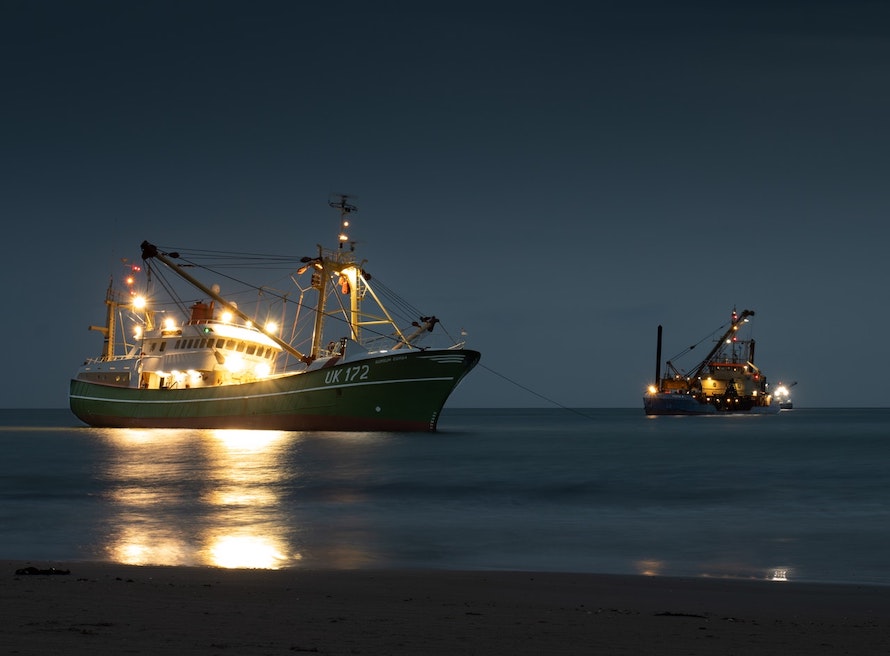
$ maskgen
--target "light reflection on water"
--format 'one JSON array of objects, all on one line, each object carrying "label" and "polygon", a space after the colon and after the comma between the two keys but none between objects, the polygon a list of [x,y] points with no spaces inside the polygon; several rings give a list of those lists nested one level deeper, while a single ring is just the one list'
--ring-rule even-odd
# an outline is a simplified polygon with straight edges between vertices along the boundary
[{"label": "light reflection on water", "polygon": [[[791,580],[792,568],[786,566],[765,568],[740,561],[730,562],[703,562],[698,565],[697,570],[689,575],[703,578],[764,580],[783,582]],[[634,573],[643,576],[659,576],[672,573],[670,561],[651,559],[642,559],[634,562]]]},{"label": "light reflection on water", "polygon": [[792,581],[868,582],[890,585],[886,557],[890,520],[890,498],[885,465],[890,454],[890,410],[797,410],[766,418],[649,421],[637,410],[591,411],[597,421],[548,410],[495,409],[452,413],[438,434],[332,433],[275,433],[264,431],[110,430],[71,425],[70,416],[37,411],[7,413],[0,434],[0,544],[6,557],[61,561],[103,559],[130,563],[237,567],[368,568],[384,567],[587,571]]},{"label": "light reflection on water", "polygon": [[[102,553],[110,560],[127,564],[204,565],[232,568],[278,569],[322,562],[328,567],[351,568],[379,564],[387,549],[436,557],[441,545],[427,546],[422,540],[442,540],[446,549],[473,554],[464,539],[495,545],[523,519],[525,505],[498,505],[497,468],[490,462],[477,472],[478,463],[462,462],[463,479],[455,478],[432,456],[443,444],[417,441],[418,451],[400,462],[413,448],[395,438],[345,433],[322,436],[280,431],[212,430],[104,429],[96,433],[107,447],[101,475],[106,485]],[[778,568],[724,558],[716,559],[704,549],[691,576],[775,579]],[[538,516],[540,548],[546,553],[551,541],[547,536],[586,530],[566,523],[558,510],[552,517]],[[677,567],[668,556],[630,559],[630,570],[653,577],[677,572]],[[427,485],[445,494],[421,505],[421,514],[411,513],[412,495],[428,493]],[[487,566],[512,568],[510,557],[516,543],[505,544]],[[449,497],[477,474],[481,486],[469,485],[479,496],[457,502]],[[609,516],[601,510],[587,518],[607,522]],[[710,528],[701,535],[687,535],[691,542],[706,538]],[[508,486],[507,498],[522,491]],[[647,524],[651,528],[660,521],[656,514]],[[397,501],[387,501],[389,488]],[[499,452],[498,463],[510,456]],[[636,519],[645,522],[645,512]]]},{"label": "light reflection on water", "polygon": [[[295,474],[277,466],[281,449],[293,441],[294,434],[272,431],[219,430],[127,430],[102,431],[111,451],[104,476],[113,486],[107,495],[111,504],[106,550],[112,560],[130,564],[205,565],[273,569],[290,566],[302,558],[290,543],[279,512],[279,490],[284,478]],[[191,518],[186,523],[177,518]]]}]

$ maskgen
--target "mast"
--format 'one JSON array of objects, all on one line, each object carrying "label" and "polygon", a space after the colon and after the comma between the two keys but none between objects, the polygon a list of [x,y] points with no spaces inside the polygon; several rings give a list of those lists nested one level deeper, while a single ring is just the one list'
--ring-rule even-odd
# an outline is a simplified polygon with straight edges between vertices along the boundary
[{"label": "mast", "polygon": [[102,333],[104,337],[102,353],[102,358],[106,360],[114,359],[115,349],[116,313],[119,304],[115,301],[116,295],[113,285],[113,279],[111,279],[106,294],[105,305],[106,303],[106,319],[105,326],[99,326],[93,325],[89,326],[89,330],[93,330]]},{"label": "mast", "polygon": [[[253,324],[253,320],[228,301],[174,264],[169,258],[178,258],[178,253],[163,254],[159,252],[156,246],[144,240],[141,245],[143,259],[147,260],[151,258],[157,259],[178,275],[246,322]],[[275,342],[284,350],[299,360],[307,364],[311,362],[312,358],[302,353],[261,326],[257,326],[260,331]]]},{"label": "mast", "polygon": [[316,305],[313,333],[311,345],[310,356],[313,359],[317,358],[320,351],[323,332],[327,291],[327,287],[329,275],[327,258],[325,258],[323,249],[319,244],[318,248],[319,256],[313,261],[313,265],[317,270],[312,273],[312,287],[317,290],[318,297],[318,301]]},{"label": "mast", "polygon": [[[331,207],[340,210],[341,221],[337,251],[329,251],[329,257],[323,257],[323,250],[319,246],[319,257],[315,260],[303,260],[311,263],[323,273],[321,285],[318,289],[322,292],[329,278],[336,274],[343,294],[349,296],[348,322],[352,339],[361,344],[362,326],[387,325],[394,331],[396,343],[391,349],[396,350],[411,345],[423,332],[430,332],[439,321],[435,316],[422,317],[412,325],[417,329],[410,335],[405,335],[378,296],[369,282],[371,277],[363,268],[363,263],[357,263],[354,255],[355,243],[349,236],[350,222],[349,215],[359,209],[348,201],[350,196],[346,194],[339,194],[339,200],[328,202]],[[316,356],[321,345],[321,327],[325,313],[324,301],[320,299],[317,311],[315,335],[312,354]],[[361,303],[366,294],[370,295],[382,316],[370,317],[362,313]],[[348,242],[349,248],[343,248]]]},{"label": "mast", "polygon": [[[349,294],[350,299],[349,322],[352,340],[359,342],[360,338],[358,326],[360,310],[359,303],[358,283],[353,253],[355,248],[355,242],[350,240],[349,234],[350,222],[349,216],[359,209],[347,200],[351,197],[346,194],[339,194],[339,201],[329,201],[329,206],[340,211],[340,223],[338,235],[338,249],[326,255],[322,246],[318,245],[318,257],[314,260],[305,260],[317,270],[313,272],[312,285],[318,292],[318,300],[316,311],[310,357],[314,359],[318,357],[322,347],[329,280],[336,273],[339,277],[339,283],[344,294]],[[349,243],[348,251],[343,248],[345,243]]]},{"label": "mast", "polygon": [[[360,305],[361,294],[359,288],[360,283],[358,279],[360,273],[355,265],[355,242],[350,239],[349,235],[351,223],[348,215],[359,210],[356,206],[347,202],[350,196],[341,193],[339,202],[328,202],[331,207],[340,210],[340,230],[338,236],[337,266],[339,270],[341,290],[344,294],[348,293],[350,301],[349,324],[353,340],[357,342],[361,341],[359,324],[361,320]],[[348,242],[350,248],[346,252],[343,247]]]}]

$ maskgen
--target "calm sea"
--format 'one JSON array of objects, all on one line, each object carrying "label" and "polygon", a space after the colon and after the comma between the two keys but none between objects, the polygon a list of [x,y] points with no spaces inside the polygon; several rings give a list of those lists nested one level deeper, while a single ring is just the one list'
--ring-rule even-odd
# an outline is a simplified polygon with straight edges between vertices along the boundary
[{"label": "calm sea", "polygon": [[641,409],[591,410],[538,409],[482,410],[447,409],[435,434],[92,429],[81,425],[67,410],[0,410],[0,558],[40,563],[101,559],[127,563],[274,568],[291,567],[551,570],[890,584],[890,476],[890,409],[797,409],[770,416],[646,418]]}]

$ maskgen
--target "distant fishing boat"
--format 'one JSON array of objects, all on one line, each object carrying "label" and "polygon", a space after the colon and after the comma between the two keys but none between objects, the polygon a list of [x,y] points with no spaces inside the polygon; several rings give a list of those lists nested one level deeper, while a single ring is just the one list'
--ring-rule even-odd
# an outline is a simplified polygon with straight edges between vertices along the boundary
[{"label": "distant fishing boat", "polygon": [[[70,409],[89,426],[155,428],[224,428],[333,431],[435,431],[442,409],[456,386],[477,364],[481,355],[448,336],[435,316],[417,312],[382,285],[372,280],[349,238],[350,216],[358,209],[343,195],[328,204],[341,212],[338,246],[301,259],[281,258],[213,251],[174,252],[145,241],[141,245],[143,266],[132,265],[122,290],[112,281],[106,294],[106,325],[91,327],[105,336],[101,356],[86,360],[70,382]],[[282,279],[295,286],[287,292],[244,283],[218,269],[234,263],[242,254],[249,267],[290,267]],[[208,286],[185,269],[202,272],[252,293],[256,309],[249,315],[222,295],[218,285]],[[155,281],[174,297],[174,287],[165,276],[168,272],[185,281],[196,298],[175,297],[176,305],[162,306]],[[393,296],[403,319],[397,324],[397,312],[384,306],[385,295]],[[146,277],[147,294],[136,293],[135,274]],[[437,325],[435,335],[448,341],[443,345],[431,345]],[[201,264],[203,258],[216,264]]]},{"label": "distant fishing boat", "polygon": [[[672,360],[666,361],[666,375],[661,375],[662,326],[658,326],[655,384],[650,385],[644,396],[644,409],[647,415],[691,415],[748,413],[753,414],[770,414],[779,412],[779,403],[774,403],[765,375],[754,363],[755,340],[751,339],[739,339],[739,329],[756,313],[747,309],[738,314],[734,309],[727,329],[720,328],[713,334],[720,333],[709,353],[686,373],[677,368]],[[677,357],[681,357],[696,347],[692,346]]]},{"label": "distant fishing boat", "polygon": [[785,410],[793,409],[793,402],[790,395],[790,389],[796,385],[798,381],[795,381],[787,384],[778,383],[774,393],[774,401],[777,401],[780,409]]}]

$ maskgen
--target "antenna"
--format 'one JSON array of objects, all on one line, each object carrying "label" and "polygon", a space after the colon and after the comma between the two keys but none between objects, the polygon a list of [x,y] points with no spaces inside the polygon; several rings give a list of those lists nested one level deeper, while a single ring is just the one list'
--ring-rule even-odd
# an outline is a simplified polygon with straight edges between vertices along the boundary
[{"label": "antenna", "polygon": [[[340,231],[338,236],[339,248],[342,249],[344,243],[350,240],[348,234],[350,225],[349,218],[350,214],[358,211],[357,206],[348,202],[349,199],[356,198],[347,194],[338,193],[333,195],[339,196],[339,200],[335,201],[333,200],[329,201],[329,206],[340,211],[341,220]],[[354,249],[354,242],[351,247]]]}]

